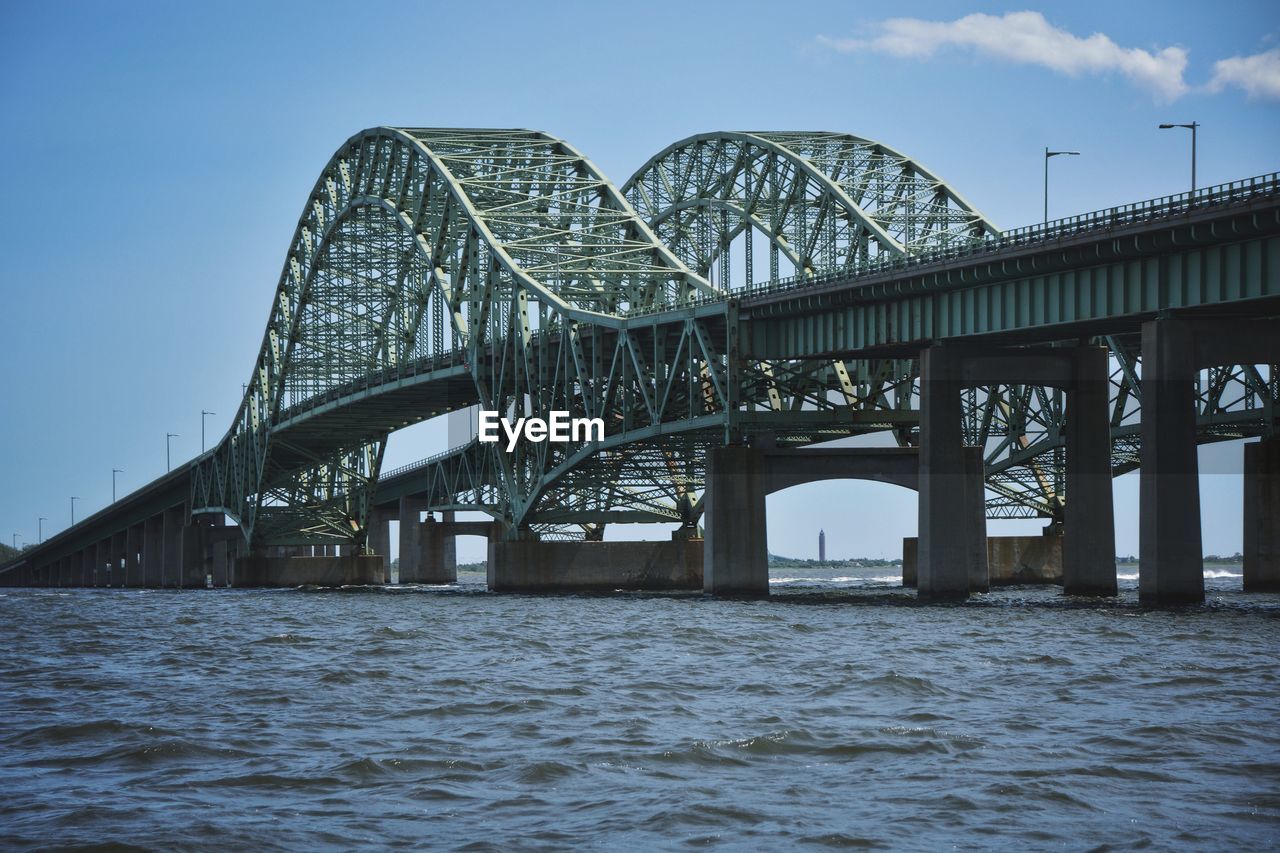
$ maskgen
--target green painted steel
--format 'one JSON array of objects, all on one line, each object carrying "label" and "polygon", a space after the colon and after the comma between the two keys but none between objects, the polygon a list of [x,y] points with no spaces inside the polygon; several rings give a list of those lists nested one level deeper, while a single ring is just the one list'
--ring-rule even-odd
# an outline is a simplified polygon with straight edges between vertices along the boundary
[{"label": "green painted steel", "polygon": [[[867,140],[835,134],[704,134],[675,144],[648,162],[619,192],[565,142],[526,131],[375,130],[355,136],[332,160],[306,209],[281,285],[258,372],[275,398],[260,437],[252,429],[260,388],[251,389],[237,429],[196,468],[192,508],[229,511],[261,542],[360,538],[370,503],[411,488],[439,509],[484,509],[508,524],[547,535],[594,534],[609,519],[697,522],[704,448],[723,441],[763,440],[792,446],[888,428],[904,446],[916,442],[914,350],[940,338],[1019,331],[1023,325],[1114,319],[1141,303],[1128,292],[1100,291],[1150,280],[1128,256],[1102,267],[1086,256],[1127,226],[1152,244],[1155,261],[1177,255],[1154,248],[1151,221],[1265,196],[1256,184],[1205,194],[1183,207],[1170,200],[1003,234],[952,189],[901,153]],[[1061,396],[1053,390],[1015,386],[975,390],[965,413],[971,440],[987,447],[992,514],[1061,515]],[[607,441],[591,446],[534,445],[507,456],[492,445],[470,444],[404,473],[376,493],[385,435],[401,426],[473,404],[530,415],[556,408],[607,420]],[[752,270],[755,239],[769,258],[769,280],[731,289],[732,269]],[[1063,269],[1028,279],[999,274],[1056,265]],[[1211,233],[1209,251],[1245,252]],[[1119,405],[1131,405],[1137,395],[1116,385]],[[781,280],[783,262],[796,277]]]},{"label": "green painted steel", "polygon": [[[692,424],[711,407],[725,408],[723,307],[681,313],[678,320],[626,321],[625,313],[670,310],[715,291],[680,262],[590,162],[563,141],[535,132],[380,128],[356,135],[331,159],[306,205],[285,265],[252,383],[231,430],[215,450],[198,460],[193,480],[192,512],[229,512],[253,542],[361,539],[387,433],[408,424],[477,403],[495,411],[533,413],[556,409],[607,420],[614,435],[643,434],[668,423]],[[449,505],[485,507],[516,528],[536,523],[530,512],[551,483],[614,451],[543,443],[508,455],[491,446],[468,448],[439,464],[473,471],[465,496],[450,496]],[[619,484],[596,478],[573,493],[574,506],[593,515],[610,505]],[[706,318],[722,318],[717,331]]]}]

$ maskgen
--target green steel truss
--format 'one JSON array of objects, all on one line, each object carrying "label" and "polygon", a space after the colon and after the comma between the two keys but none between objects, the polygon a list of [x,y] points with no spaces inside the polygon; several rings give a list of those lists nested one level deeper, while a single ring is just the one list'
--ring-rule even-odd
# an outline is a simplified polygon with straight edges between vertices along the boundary
[{"label": "green steel truss", "polygon": [[[698,428],[728,409],[722,307],[629,324],[621,315],[674,307],[715,290],[680,262],[593,165],[564,141],[532,131],[376,129],[353,136],[328,163],[308,200],[287,256],[251,384],[230,430],[217,447],[194,463],[192,512],[228,512],[255,543],[361,538],[387,435],[400,427],[475,403],[513,416],[564,409],[583,417],[602,417],[611,431],[609,446],[623,446],[631,435],[657,434],[664,424]],[[440,465],[471,465],[470,505],[483,506],[516,527],[533,525],[530,511],[547,483],[605,449],[543,443],[507,455],[490,444],[452,455]],[[597,515],[611,490],[583,490],[573,508]]]},{"label": "green steel truss", "polygon": [[[777,283],[782,268],[797,276],[841,270],[852,271],[874,260],[972,244],[999,231],[963,198],[924,167],[883,144],[836,132],[704,133],[676,143],[651,159],[621,189],[658,235],[695,270],[709,277],[718,262],[721,288],[728,290],[736,267],[748,284],[766,279],[755,274],[756,255],[767,256],[769,283]],[[741,265],[730,262],[730,247],[740,242]]]},{"label": "green steel truss", "polygon": [[[237,519],[253,544],[361,540],[378,482],[405,480],[436,509],[480,509],[505,522],[512,535],[598,537],[609,522],[678,522],[692,530],[700,515],[705,449],[740,439],[798,446],[870,431],[889,431],[902,446],[917,442],[916,362],[901,358],[748,360],[738,356],[738,290],[802,286],[916,259],[970,251],[1007,239],[955,191],[899,152],[866,139],[830,133],[718,133],[690,137],[654,157],[619,191],[567,142],[531,131],[377,128],[355,135],[332,157],[307,200],[286,259],[251,382],[231,428],[218,445],[193,463],[191,512],[224,512]],[[1000,385],[968,393],[964,424],[970,441],[986,446],[990,515],[1061,517],[1063,396],[1052,389]],[[397,472],[380,472],[386,437],[404,426],[476,404],[512,416],[544,415],[553,409],[605,420],[606,438],[594,444],[522,443],[513,454],[477,441]],[[1277,373],[1246,366],[1207,372],[1200,381],[1203,440],[1257,433],[1273,420]],[[1115,470],[1135,465],[1139,365],[1132,339],[1112,338]]]}]

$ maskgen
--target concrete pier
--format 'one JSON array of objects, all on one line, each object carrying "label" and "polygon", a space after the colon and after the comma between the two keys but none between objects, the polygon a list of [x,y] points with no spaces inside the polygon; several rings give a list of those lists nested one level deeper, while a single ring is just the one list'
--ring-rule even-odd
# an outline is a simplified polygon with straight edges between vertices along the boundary
[{"label": "concrete pier", "polygon": [[1107,350],[1102,347],[1076,347],[1073,354],[1073,377],[1067,395],[1065,418],[1066,445],[1064,527],[1061,558],[1062,581],[1065,595],[1117,595],[1115,554],[1114,504],[1112,486],[1110,424],[1110,368]]},{"label": "concrete pier", "polygon": [[369,513],[365,547],[367,554],[381,556],[384,566],[383,583],[391,583],[390,566],[390,521],[397,516],[397,511],[375,507]]},{"label": "concrete pier", "polygon": [[[919,483],[919,452],[913,448],[810,448],[798,449],[727,446],[712,448],[708,453],[708,477],[704,500],[705,537],[703,567],[704,591],[722,595],[764,595],[768,593],[768,561],[765,499],[767,495],[796,485],[830,479],[858,479],[879,481],[916,489]],[[961,549],[972,555],[985,539],[985,517],[980,502],[981,457],[976,449],[961,449],[960,456],[962,468],[957,477],[963,484],[969,471],[976,481],[964,489],[957,515]],[[987,588],[985,552],[972,560],[976,568],[971,579],[967,566],[963,577],[966,591],[971,580],[979,589]]]},{"label": "concrete pier", "polygon": [[1139,530],[1139,599],[1150,602],[1198,602],[1204,599],[1203,570],[1195,422],[1194,376],[1196,371],[1194,338],[1187,323],[1172,318],[1149,321],[1142,326],[1143,373],[1142,377],[1140,507]]},{"label": "concrete pier", "polygon": [[[401,544],[399,583],[446,584],[457,583],[456,555],[456,536],[449,528],[453,522],[438,522],[429,514],[427,519],[417,523],[401,520]],[[416,531],[408,538],[410,550],[406,550],[405,524],[415,525]]]},{"label": "concrete pier", "polygon": [[144,584],[149,587],[160,587],[163,583],[163,551],[164,547],[163,518],[160,514],[147,518],[144,524],[144,545],[143,564]]},{"label": "concrete pier", "polygon": [[124,531],[119,531],[110,537],[110,549],[109,554],[110,562],[107,585],[111,587],[124,587],[126,560],[126,535]]},{"label": "concrete pier", "polygon": [[761,450],[740,446],[712,447],[708,452],[704,498],[703,587],[707,593],[718,595],[768,595],[768,563],[765,496],[764,458]]},{"label": "concrete pier", "polygon": [[180,587],[182,570],[182,530],[186,515],[182,508],[173,508],[163,512],[162,521],[163,537],[161,587]]},{"label": "concrete pier", "polygon": [[422,554],[423,550],[422,533],[422,514],[430,505],[425,499],[410,497],[402,497],[399,502],[399,557],[399,583],[416,582],[422,573]]},{"label": "concrete pier", "polygon": [[1066,391],[1066,489],[1063,548],[1064,590],[1070,594],[1116,594],[1110,455],[1109,369],[1106,348],[1089,346],[1000,349],[938,345],[924,351],[921,362],[921,423],[918,588],[920,597],[939,599],[963,598],[969,591],[984,588],[981,582],[986,570],[980,562],[988,558],[984,526],[979,538],[979,516],[973,502],[982,500],[983,488],[963,459],[961,393],[964,388],[1015,383],[1055,387]]},{"label": "concrete pier", "polygon": [[[986,539],[986,550],[989,586],[994,587],[1014,585],[1060,585],[1064,584],[1063,565],[1063,536],[1059,534],[1033,536],[993,536]],[[918,540],[915,536],[903,539],[903,586],[912,587],[917,585],[917,560]]]},{"label": "concrete pier", "polygon": [[500,592],[530,592],[703,589],[703,542],[695,539],[662,541],[596,541],[544,542],[531,540],[490,541],[487,575],[489,589]]},{"label": "concrete pier", "polygon": [[967,597],[976,567],[970,567],[977,552],[966,524],[971,517],[963,511],[967,504],[966,470],[962,437],[961,378],[959,353],[947,347],[932,347],[922,352],[920,389],[919,526],[917,589],[919,597],[927,599],[962,599]]},{"label": "concrete pier", "polygon": [[983,593],[988,591],[991,583],[986,525],[984,462],[981,448],[967,446],[961,450],[964,458],[964,485],[965,489],[964,518],[962,522],[965,526],[966,562],[968,569],[969,592]]},{"label": "concrete pier", "polygon": [[238,587],[292,587],[304,585],[333,586],[375,584],[382,584],[383,562],[376,556],[268,556],[264,554],[252,554],[237,559],[234,566],[234,585]]},{"label": "concrete pier", "polygon": [[1245,592],[1280,592],[1280,437],[1244,445],[1243,545],[1243,584]]},{"label": "concrete pier", "polygon": [[208,526],[198,521],[192,524],[183,526],[181,530],[181,559],[180,586],[185,589],[206,588],[208,584],[208,573],[206,565],[206,557],[208,553],[206,531]]},{"label": "concrete pier", "polygon": [[139,523],[129,527],[126,533],[126,542],[125,565],[123,580],[123,585],[130,587],[141,587],[145,585],[145,580],[142,561],[144,546],[143,526]]}]

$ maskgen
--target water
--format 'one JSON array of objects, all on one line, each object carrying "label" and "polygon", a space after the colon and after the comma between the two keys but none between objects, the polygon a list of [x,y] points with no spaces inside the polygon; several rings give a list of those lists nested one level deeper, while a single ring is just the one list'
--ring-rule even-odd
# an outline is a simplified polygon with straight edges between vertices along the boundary
[{"label": "water", "polygon": [[1119,602],[1071,601],[1053,589],[1009,588],[958,606],[919,606],[881,570],[812,570],[776,577],[770,601],[717,601],[697,595],[527,596],[486,594],[481,576],[465,576],[457,587],[350,591],[168,591],[5,590],[0,600],[0,846],[128,844],[151,848],[283,848],[418,847],[670,849],[706,844],[735,850],[811,846],[1260,848],[1280,842],[1280,596],[1242,595],[1238,568],[1214,568],[1205,607],[1163,611],[1137,608],[1132,575]]}]

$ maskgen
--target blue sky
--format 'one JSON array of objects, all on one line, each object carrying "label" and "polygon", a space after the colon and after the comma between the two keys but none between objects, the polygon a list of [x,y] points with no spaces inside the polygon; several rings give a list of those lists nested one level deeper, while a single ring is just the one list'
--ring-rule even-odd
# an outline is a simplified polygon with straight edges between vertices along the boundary
[{"label": "blue sky", "polygon": [[[0,171],[10,199],[0,210],[0,283],[4,305],[0,357],[0,537],[32,541],[41,515],[48,533],[66,526],[73,494],[81,517],[110,501],[112,468],[119,468],[122,494],[164,472],[166,432],[174,432],[175,462],[199,452],[201,408],[220,413],[208,420],[210,441],[224,432],[256,353],[285,250],[306,195],[328,156],[354,131],[378,124],[534,127],[569,139],[619,183],[661,147],[692,133],[716,129],[824,129],[881,139],[929,165],[1004,228],[1039,220],[1043,147],[1080,149],[1083,157],[1055,160],[1049,215],[1064,215],[1183,190],[1189,179],[1186,133],[1155,130],[1160,121],[1201,121],[1199,171],[1202,185],[1280,168],[1280,7],[1273,2],[1002,4],[980,3],[415,3],[28,3],[0,4]],[[899,554],[901,537],[915,530],[915,495],[885,485],[837,483],[803,487],[770,499],[770,548],[799,556],[816,550],[816,529],[825,526],[831,555]],[[1205,526],[1206,551],[1240,548],[1238,445],[1206,452]],[[432,427],[395,437],[387,462],[395,466],[443,448],[443,430]],[[1136,475],[1117,480],[1118,549],[1136,552]]]}]

